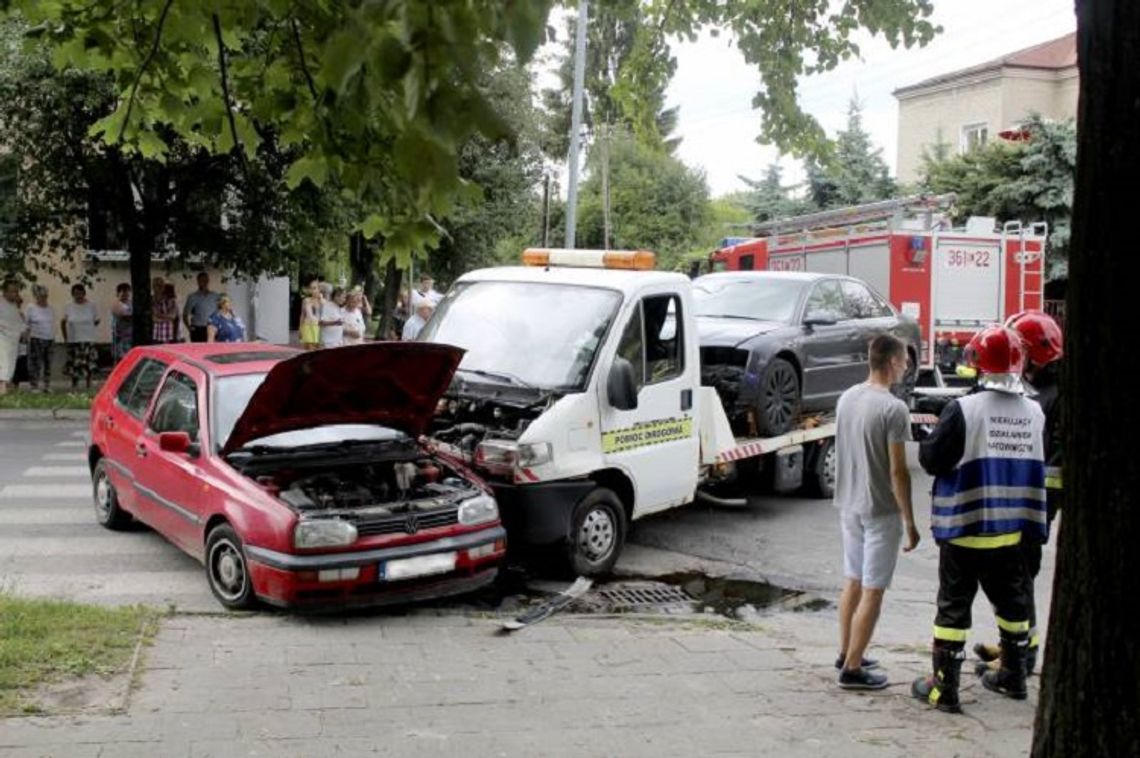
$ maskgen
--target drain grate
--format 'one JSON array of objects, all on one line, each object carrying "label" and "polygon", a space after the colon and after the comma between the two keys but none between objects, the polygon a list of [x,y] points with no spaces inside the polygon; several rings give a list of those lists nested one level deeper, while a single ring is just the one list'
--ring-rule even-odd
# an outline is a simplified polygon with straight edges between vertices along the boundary
[{"label": "drain grate", "polygon": [[679,587],[662,583],[648,582],[630,582],[601,588],[596,592],[596,596],[615,610],[648,610],[659,611],[664,610],[685,612],[692,609],[693,598]]}]

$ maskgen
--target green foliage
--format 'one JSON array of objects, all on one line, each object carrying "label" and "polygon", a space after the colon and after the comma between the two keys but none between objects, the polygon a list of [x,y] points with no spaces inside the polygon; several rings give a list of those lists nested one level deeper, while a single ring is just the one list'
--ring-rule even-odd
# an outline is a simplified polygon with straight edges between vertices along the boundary
[{"label": "green foliage", "polygon": [[[658,253],[658,268],[672,269],[680,258],[695,246],[709,219],[709,193],[703,174],[688,167],[678,159],[641,143],[631,135],[619,132],[610,140],[608,162],[611,217],[610,225],[611,249],[648,249]],[[596,147],[590,151],[587,166],[590,176],[582,186],[579,209],[578,238],[580,247],[601,248],[604,244],[604,226],[601,172],[599,166],[601,151]]]},{"label": "green foliage", "polygon": [[223,3],[150,0],[125,8],[116,0],[18,0],[14,3],[53,45],[53,61],[59,68],[106,72],[116,97],[116,107],[91,129],[106,141],[160,160],[177,140],[249,162],[271,139],[296,150],[286,173],[291,184],[330,182],[360,203],[362,229],[385,238],[385,251],[404,260],[439,236],[435,219],[449,214],[468,191],[459,174],[459,149],[473,133],[500,136],[505,126],[478,86],[480,76],[501,61],[507,45],[525,61],[541,41],[549,0],[459,0],[295,3],[284,0],[238,0]]},{"label": "green foliage", "polygon": [[928,153],[924,160],[922,189],[934,193],[957,192],[956,220],[962,221],[970,216],[994,216],[1001,221],[1020,220],[1024,223],[1047,221],[1050,231],[1048,259],[1050,276],[1064,274],[1067,266],[1076,159],[1076,130],[1073,120],[1059,122],[1043,120],[1039,115],[1032,115],[1021,125],[1029,138],[1021,142],[995,141],[963,154],[938,160],[935,153]]},{"label": "green foliage", "polygon": [[782,181],[782,169],[778,162],[772,162],[767,168],[764,178],[758,181],[742,176],[738,177],[749,186],[749,191],[744,194],[743,203],[751,213],[751,222],[760,223],[805,213],[809,207],[803,199],[793,197],[792,192],[796,187],[784,185]]},{"label": "green foliage", "polygon": [[861,104],[853,98],[849,105],[847,127],[838,133],[825,158],[810,158],[806,165],[808,177],[808,194],[813,209],[819,210],[861,204],[891,198],[897,190],[881,151],[872,144],[870,135],[863,126]]}]

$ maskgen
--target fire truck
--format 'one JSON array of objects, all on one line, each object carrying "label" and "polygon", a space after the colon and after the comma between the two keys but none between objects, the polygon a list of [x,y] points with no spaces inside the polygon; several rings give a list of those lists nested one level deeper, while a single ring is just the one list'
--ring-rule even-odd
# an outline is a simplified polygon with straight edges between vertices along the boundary
[{"label": "fire truck", "polygon": [[956,196],[915,196],[820,212],[753,225],[754,237],[729,239],[709,257],[709,270],[774,270],[837,273],[861,278],[882,294],[903,314],[914,318],[921,327],[923,343],[922,365],[953,371],[969,338],[986,324],[1000,322],[1017,311],[1043,308],[1044,254],[1048,229],[1045,223],[1024,224],[1014,221],[1000,225],[991,217],[972,217],[963,228],[953,228],[949,222]]}]

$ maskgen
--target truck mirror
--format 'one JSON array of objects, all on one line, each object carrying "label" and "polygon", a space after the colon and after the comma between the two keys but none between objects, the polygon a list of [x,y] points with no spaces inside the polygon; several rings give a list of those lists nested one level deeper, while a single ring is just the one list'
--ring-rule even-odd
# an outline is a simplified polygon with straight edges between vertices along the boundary
[{"label": "truck mirror", "polygon": [[616,356],[608,376],[607,385],[608,402],[615,409],[625,411],[637,409],[638,403],[638,394],[632,364],[624,357]]}]

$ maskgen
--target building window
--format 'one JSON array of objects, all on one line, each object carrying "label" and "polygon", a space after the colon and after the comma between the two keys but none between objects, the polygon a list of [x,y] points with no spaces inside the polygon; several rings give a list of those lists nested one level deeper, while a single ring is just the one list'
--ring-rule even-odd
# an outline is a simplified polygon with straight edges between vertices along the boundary
[{"label": "building window", "polygon": [[969,124],[962,127],[960,141],[960,153],[965,153],[981,147],[985,145],[988,139],[988,125],[984,123],[977,124]]}]

